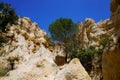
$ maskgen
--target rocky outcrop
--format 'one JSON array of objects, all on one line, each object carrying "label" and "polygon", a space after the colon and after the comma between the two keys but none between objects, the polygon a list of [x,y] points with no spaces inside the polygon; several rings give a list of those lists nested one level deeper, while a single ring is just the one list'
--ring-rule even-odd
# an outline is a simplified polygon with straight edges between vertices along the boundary
[{"label": "rocky outcrop", "polygon": [[91,79],[88,74],[83,67],[79,60],[79,59],[76,58],[72,60],[71,61],[68,65],[63,65],[65,66],[60,67],[60,71],[58,71],[56,77],[55,75],[55,80],[91,80]]},{"label": "rocky outcrop", "polygon": [[102,37],[107,36],[112,36],[113,31],[113,27],[112,26],[111,27],[112,23],[109,19],[102,21],[101,21],[97,23],[95,23],[95,21],[93,19],[89,18],[87,18],[84,23],[84,24],[80,22],[81,23],[78,23],[79,30],[78,33],[79,31],[78,35],[77,35],[81,43],[81,47],[84,48],[88,48],[92,46],[96,47],[97,50],[98,48],[99,46],[100,48],[99,41],[100,41]]},{"label": "rocky outcrop", "polygon": [[[21,79],[22,80],[26,80],[28,78],[30,80],[28,76],[31,75],[35,75],[34,72],[32,74],[33,69],[36,69],[35,66],[43,66],[44,64],[44,60],[51,65],[53,64],[54,66],[54,55],[48,50],[50,49],[47,49],[42,45],[46,43],[46,41],[44,37],[46,34],[46,32],[40,29],[36,23],[32,23],[29,18],[20,18],[18,22],[18,25],[9,26],[9,24],[7,27],[9,30],[7,34],[7,37],[11,39],[10,40],[5,46],[4,44],[3,51],[1,53],[2,60],[0,60],[0,62],[2,61],[6,61],[6,66],[7,64],[11,67],[10,68],[7,74],[9,76],[1,78],[1,80],[6,79],[6,80],[10,79],[15,80]],[[41,74],[39,73],[38,73],[39,75]],[[37,71],[36,74],[37,76]],[[50,74],[52,75],[51,72]],[[41,65],[40,63],[41,61]]]},{"label": "rocky outcrop", "polygon": [[110,6],[111,12],[111,18],[106,20],[101,21],[97,23],[92,19],[91,18],[87,18],[84,23],[78,23],[78,28],[79,28],[77,36],[77,39],[81,42],[80,46],[81,50],[82,48],[86,49],[91,47],[95,47],[96,50],[104,48],[99,43],[100,40],[105,37],[109,37],[109,42],[106,46],[103,54],[101,53],[96,54],[92,62],[92,69],[90,73],[90,77],[80,62],[79,59],[76,58],[70,61],[70,63],[65,63],[64,58],[65,60],[65,57],[63,53],[64,52],[63,50],[64,46],[58,43],[57,46],[53,47],[49,46],[45,38],[46,34],[46,32],[42,30],[38,27],[37,23],[32,23],[30,19],[26,17],[24,18],[19,18],[18,23],[18,25],[14,25],[10,26],[8,23],[7,27],[9,31],[7,31],[7,35],[6,36],[9,40],[7,44],[2,44],[2,48],[0,45],[0,80],[91,80],[92,77],[92,80],[119,80],[120,78],[120,64],[119,66],[120,60],[120,22],[120,1],[118,0],[111,0],[111,8]]},{"label": "rocky outcrop", "polygon": [[[104,46],[100,45],[100,42],[103,38],[108,37],[109,37],[109,42],[114,40],[112,39],[114,38],[112,38],[114,30],[113,23],[112,21],[108,19],[101,21],[97,23],[95,23],[95,21],[93,19],[89,18],[87,18],[84,23],[80,23],[82,22],[78,23],[78,25],[79,29],[77,37],[80,42],[81,42],[80,44],[81,48],[87,49],[93,47],[94,47],[97,52],[100,48],[101,50],[102,51],[103,47]],[[89,72],[91,77],[92,77],[93,80],[101,80],[102,78],[102,52],[99,52],[98,54],[95,54],[93,59],[91,63],[92,67],[91,71]]]},{"label": "rocky outcrop", "polygon": [[[76,59],[72,60],[69,64],[66,64],[62,63],[62,66],[60,60],[56,59],[58,55],[59,56],[63,56],[64,58],[63,52],[63,48],[62,50],[60,46],[57,46],[53,49],[49,48],[49,46],[45,38],[46,34],[46,32],[40,29],[36,23],[32,23],[29,18],[25,17],[26,18],[20,18],[18,21],[18,25],[14,25],[12,26],[8,25],[7,27],[9,31],[8,30],[7,36],[9,39],[8,43],[2,46],[4,47],[0,48],[1,53],[0,54],[0,75],[1,73],[1,69],[6,72],[4,74],[0,76],[0,80],[74,80],[89,80],[91,79],[83,67],[78,59]],[[61,66],[58,65],[60,64]]]},{"label": "rocky outcrop", "polygon": [[[104,53],[98,56],[93,59],[93,69],[91,73],[91,77],[95,80],[100,80],[101,73],[102,75],[103,73],[103,79],[106,80],[119,80],[120,78],[120,68],[119,70],[120,66],[119,64],[120,62],[120,0],[111,0],[110,8],[111,12],[111,16],[110,19],[109,19],[95,23],[95,21],[89,18],[86,19],[84,23],[81,23],[81,22],[77,25],[79,26],[78,37],[81,43],[81,48],[85,48],[86,49],[90,47],[91,47],[91,46],[96,48],[96,50],[100,48],[102,48],[102,47],[99,43],[99,42],[102,38],[106,36],[109,37],[109,41],[105,48]],[[101,59],[100,57],[102,57],[102,61]],[[102,68],[101,67],[102,65]],[[102,72],[101,71],[102,69]]]},{"label": "rocky outcrop", "polygon": [[111,13],[111,18],[110,18],[113,23],[114,30],[113,39],[114,41],[110,43],[108,47],[110,47],[106,49],[103,55],[102,62],[103,60],[103,76],[104,80],[119,80],[120,78],[120,74],[119,76],[120,72],[120,68],[119,70],[120,66],[120,63],[119,65],[120,61],[120,0],[111,0],[111,7],[110,5]]}]

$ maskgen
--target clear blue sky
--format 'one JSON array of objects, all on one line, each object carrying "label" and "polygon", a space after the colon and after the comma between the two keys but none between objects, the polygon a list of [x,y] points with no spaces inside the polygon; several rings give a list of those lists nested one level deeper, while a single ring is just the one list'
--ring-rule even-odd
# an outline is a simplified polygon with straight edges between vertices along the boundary
[{"label": "clear blue sky", "polygon": [[22,17],[30,17],[30,18],[33,22],[37,22],[39,24],[40,28],[46,30],[48,33],[48,28],[49,24],[55,20],[56,19],[61,17],[66,18],[71,18],[76,24],[79,20],[80,21],[84,22],[85,18],[92,18],[97,22],[101,20],[102,20],[106,19],[110,17],[110,10],[109,8],[110,4],[110,0],[0,0],[1,1],[6,2],[12,4],[12,5],[15,9],[18,15],[20,15]]}]

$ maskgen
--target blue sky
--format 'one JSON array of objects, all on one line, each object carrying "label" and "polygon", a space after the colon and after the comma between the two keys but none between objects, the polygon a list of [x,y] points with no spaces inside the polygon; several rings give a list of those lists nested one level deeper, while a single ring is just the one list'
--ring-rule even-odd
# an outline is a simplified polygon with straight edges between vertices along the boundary
[{"label": "blue sky", "polygon": [[9,3],[14,7],[18,15],[22,16],[20,17],[25,17],[25,16],[30,18],[33,22],[37,22],[39,24],[40,28],[46,30],[48,34],[48,28],[49,24],[55,20],[56,19],[61,17],[66,18],[71,18],[76,24],[79,20],[80,21],[84,22],[85,18],[92,18],[97,22],[101,20],[102,20],[106,19],[110,17],[110,10],[109,8],[110,4],[110,0],[0,0],[1,1]]}]

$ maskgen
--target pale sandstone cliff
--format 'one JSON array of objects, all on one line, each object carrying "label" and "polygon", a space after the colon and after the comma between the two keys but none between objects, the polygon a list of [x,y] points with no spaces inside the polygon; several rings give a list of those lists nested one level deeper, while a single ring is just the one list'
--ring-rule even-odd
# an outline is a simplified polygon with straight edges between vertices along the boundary
[{"label": "pale sandstone cliff", "polygon": [[93,19],[89,18],[87,18],[83,24],[81,23],[78,24],[79,29],[78,33],[79,32],[77,36],[78,36],[78,40],[79,39],[81,43],[81,47],[84,48],[90,48],[88,47],[92,46],[96,47],[97,50],[99,46],[100,48],[99,41],[100,41],[102,37],[106,36],[110,36],[111,37],[113,33],[114,28],[110,25],[112,25],[112,23],[109,19],[102,21],[101,21],[97,23],[95,23],[95,21]]},{"label": "pale sandstone cliff", "polygon": [[[109,37],[109,42],[112,41],[113,41],[113,36],[112,38],[114,31],[113,22],[110,20],[109,19],[101,21],[97,23],[95,23],[95,21],[93,19],[89,18],[87,18],[84,23],[78,23],[79,30],[77,36],[78,40],[82,43],[80,43],[81,48],[87,49],[91,47],[95,47],[96,51],[99,49],[102,49],[103,47],[104,46],[100,45],[99,41],[100,43],[100,39],[101,40],[105,37],[107,37],[105,36]],[[91,72],[90,71],[90,76],[91,76],[93,80],[98,80],[102,79],[102,67],[101,69],[102,65],[102,53],[99,53],[94,55],[94,59],[92,61],[92,65],[91,63],[92,67]]]},{"label": "pale sandstone cliff", "polygon": [[[59,55],[63,55],[63,50],[58,47],[60,46],[57,46],[55,50],[55,48],[48,47],[50,46],[46,44],[46,40],[44,36],[46,35],[46,32],[40,29],[36,23],[32,23],[29,18],[22,18],[21,20],[20,18],[17,26],[13,25],[11,28],[8,24],[8,28],[10,28],[10,32],[9,30],[7,37],[11,39],[3,48],[0,48],[0,67],[1,67],[8,72],[4,77],[0,77],[0,80],[91,80],[91,79],[81,64],[78,59],[73,59],[70,63],[66,64],[62,63],[62,66],[57,66],[59,65],[55,63],[60,63],[58,59],[54,59]],[[102,75],[103,75],[103,80],[119,80],[120,78],[120,64],[119,66],[120,60],[120,10],[120,1],[118,0],[111,0],[111,7],[110,5],[111,11],[111,18],[106,20],[95,23],[95,21],[89,18],[86,19],[84,23],[79,23],[79,31],[77,36],[81,43],[81,48],[86,48],[86,49],[92,46],[95,47],[96,50],[101,47],[99,43],[99,41],[103,38],[101,37],[108,36],[109,38],[109,42],[105,49],[103,54],[102,55],[102,73],[100,68],[101,64],[101,61],[100,63],[101,57],[99,56],[95,57],[95,59],[93,62],[93,71],[91,72],[91,76],[93,80],[100,80]],[[61,62],[61,57],[60,60]]]},{"label": "pale sandstone cliff", "polygon": [[56,48],[51,50],[47,44],[45,37],[46,33],[46,32],[40,29],[36,23],[32,23],[29,18],[20,18],[18,22],[18,24],[16,27],[15,25],[11,26],[8,25],[7,27],[9,30],[7,36],[9,39],[10,37],[10,41],[1,48],[0,65],[3,69],[7,71],[7,73],[5,76],[1,76],[0,79],[1,80],[91,80],[91,79],[88,74],[83,67],[78,59],[74,59],[68,64],[66,64],[60,67],[55,63],[55,57],[62,54],[61,50],[57,50],[61,48],[58,48],[56,51]]}]

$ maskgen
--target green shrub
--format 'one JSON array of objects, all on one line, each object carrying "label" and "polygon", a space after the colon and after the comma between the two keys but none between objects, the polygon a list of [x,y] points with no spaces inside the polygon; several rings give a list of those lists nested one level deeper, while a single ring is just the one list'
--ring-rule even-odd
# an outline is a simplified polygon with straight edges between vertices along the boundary
[{"label": "green shrub", "polygon": [[2,32],[1,30],[0,32],[0,47],[4,46],[3,45],[3,43],[6,43],[10,40],[6,37],[7,35],[7,34]]},{"label": "green shrub", "polygon": [[46,35],[44,36],[46,40],[48,45],[54,47],[55,45],[53,41],[52,43],[52,40],[50,36],[48,35]]},{"label": "green shrub", "polygon": [[87,71],[90,72],[92,68],[92,60],[94,56],[95,52],[96,54],[97,52],[94,48],[90,48],[88,49],[74,50],[71,55],[71,59],[75,58],[79,58],[80,60],[80,61]]},{"label": "green shrub", "polygon": [[75,35],[77,29],[77,25],[71,20],[73,19],[67,18],[60,18],[58,19],[57,19],[49,25],[49,29],[52,39],[61,43],[63,43],[64,47],[65,47],[64,51],[66,56],[65,57],[65,62],[67,62],[67,60],[70,50],[72,50],[71,44],[72,45],[71,41],[73,41],[73,39],[72,39]]},{"label": "green shrub", "polygon": [[3,68],[3,67],[0,66],[0,78],[1,76],[5,76],[5,75],[8,71],[8,70]]},{"label": "green shrub", "polygon": [[14,9],[10,4],[6,3],[0,2],[0,46],[4,45],[2,44],[8,42],[9,41],[7,37],[6,38],[7,33],[6,35],[7,29],[6,27],[9,22],[10,25],[14,24],[17,24],[18,18],[18,17]]},{"label": "green shrub", "polygon": [[104,49],[108,43],[109,42],[109,38],[106,36],[107,37],[103,37],[99,42],[100,45],[104,47],[101,47],[97,50],[96,51],[94,47],[91,47],[87,49],[83,49],[79,50],[80,49],[76,50],[73,50],[71,55],[71,59],[75,58],[79,58],[82,64],[88,72],[90,72],[92,68],[92,61],[94,57],[94,54],[102,54]]},{"label": "green shrub", "polygon": [[103,46],[104,47],[105,47],[109,40],[109,38],[107,37],[103,37],[99,42],[99,44]]},{"label": "green shrub", "polygon": [[6,30],[6,26],[8,23],[11,24],[16,24],[18,19],[18,17],[14,9],[10,4],[6,3],[0,2],[0,28],[4,33]]},{"label": "green shrub", "polygon": [[104,49],[105,48],[99,48],[97,51],[98,54],[102,54]]}]

